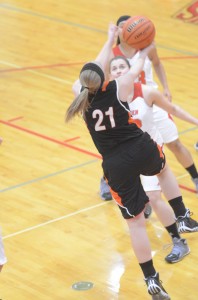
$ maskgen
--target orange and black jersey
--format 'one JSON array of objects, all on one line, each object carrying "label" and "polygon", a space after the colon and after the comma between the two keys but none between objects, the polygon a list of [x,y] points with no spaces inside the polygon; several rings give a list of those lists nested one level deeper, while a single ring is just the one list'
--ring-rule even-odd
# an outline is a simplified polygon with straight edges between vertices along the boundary
[{"label": "orange and black jersey", "polygon": [[143,135],[143,131],[136,125],[135,120],[133,120],[129,109],[128,103],[120,101],[118,98],[117,82],[115,80],[104,84],[102,89],[99,90],[93,98],[90,98],[90,106],[88,110],[85,114],[85,119],[90,133],[92,137],[94,143],[96,147],[103,157],[108,154],[120,144],[130,140],[135,139]]}]

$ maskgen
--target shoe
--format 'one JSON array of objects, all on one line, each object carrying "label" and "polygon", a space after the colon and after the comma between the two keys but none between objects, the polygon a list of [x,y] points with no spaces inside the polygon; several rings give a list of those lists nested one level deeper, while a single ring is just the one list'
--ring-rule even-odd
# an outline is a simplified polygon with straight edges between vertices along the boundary
[{"label": "shoe", "polygon": [[148,293],[153,296],[152,297],[153,300],[170,300],[170,298],[168,294],[163,287],[162,284],[159,279],[159,273],[156,273],[155,276],[151,276],[145,279],[145,281],[147,285]]},{"label": "shoe", "polygon": [[198,141],[194,146],[195,150],[197,150],[198,152]]},{"label": "shoe", "polygon": [[145,220],[146,218],[147,220],[150,216],[152,212],[152,208],[148,202],[145,206],[144,213]]},{"label": "shoe", "polygon": [[198,178],[192,178],[192,180],[195,185],[195,187],[198,194]]},{"label": "shoe", "polygon": [[109,186],[103,177],[102,176],[100,183],[100,193],[101,199],[107,201],[112,200],[112,196],[110,191],[110,187]]},{"label": "shoe", "polygon": [[198,230],[198,222],[194,220],[190,217],[192,214],[189,210],[188,208],[184,216],[179,216],[176,220],[179,234],[180,233],[186,233],[197,232]]},{"label": "shoe", "polygon": [[153,297],[150,299],[155,300],[169,300],[172,299],[168,296],[169,297],[165,296],[165,297],[159,293],[151,296]]},{"label": "shoe", "polygon": [[187,255],[190,253],[190,250],[187,243],[185,239],[180,239],[175,237],[174,239],[173,237],[173,248],[170,254],[168,254],[165,258],[165,260],[169,263],[175,263],[181,260]]}]

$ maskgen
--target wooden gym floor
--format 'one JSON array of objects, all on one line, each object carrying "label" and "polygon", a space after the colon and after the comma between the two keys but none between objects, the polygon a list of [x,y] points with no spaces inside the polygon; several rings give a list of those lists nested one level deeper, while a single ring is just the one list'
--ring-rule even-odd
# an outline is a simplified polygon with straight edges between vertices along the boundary
[{"label": "wooden gym floor", "polygon": [[[0,147],[1,161],[0,184],[0,224],[2,228],[4,244],[8,260],[0,276],[0,299],[5,300],[72,300],[76,299],[87,300],[135,300],[150,299],[143,281],[143,277],[131,248],[127,226],[114,202],[101,201],[99,194],[99,185],[101,174],[101,160],[82,121],[77,119],[67,126],[63,123],[66,108],[73,99],[71,87],[84,62],[94,59],[105,40],[108,24],[124,14],[148,16],[155,23],[157,34],[155,39],[160,57],[165,67],[174,102],[198,117],[197,79],[198,75],[198,12],[198,1],[182,0],[163,1],[151,0],[126,1],[114,0],[65,0],[48,0],[40,1],[9,0],[0,2],[0,34],[1,38],[0,57],[0,93],[1,97],[0,120],[0,135],[4,140]],[[167,265],[163,259],[170,249],[163,248],[170,243],[170,239],[154,214],[146,223],[153,251],[154,261],[172,300],[198,300],[197,271],[198,253],[197,233],[186,235],[191,249],[191,254],[182,261],[173,265]],[[194,218],[198,219],[198,200],[191,178],[170,152],[166,149],[167,159],[181,186],[186,206],[194,212]],[[198,155],[193,146],[198,140],[198,128],[176,119],[181,140],[191,152],[198,167]],[[87,281],[94,284],[92,289],[85,291],[72,290],[73,283]]]}]

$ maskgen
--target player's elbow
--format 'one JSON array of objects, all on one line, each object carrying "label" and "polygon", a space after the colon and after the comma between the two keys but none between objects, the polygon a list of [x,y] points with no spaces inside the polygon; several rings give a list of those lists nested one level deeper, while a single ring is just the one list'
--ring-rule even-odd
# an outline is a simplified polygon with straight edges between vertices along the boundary
[{"label": "player's elbow", "polygon": [[179,107],[175,105],[172,106],[172,111],[170,113],[175,116],[178,116],[179,111]]}]

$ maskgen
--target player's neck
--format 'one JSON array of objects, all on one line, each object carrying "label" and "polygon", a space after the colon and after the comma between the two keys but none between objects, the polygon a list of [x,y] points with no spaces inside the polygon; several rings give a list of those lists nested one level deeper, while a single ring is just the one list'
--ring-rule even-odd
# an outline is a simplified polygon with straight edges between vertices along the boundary
[{"label": "player's neck", "polygon": [[122,53],[128,58],[132,58],[137,52],[138,51],[134,48],[133,48],[125,43],[123,42],[121,42],[123,43],[118,45]]}]

